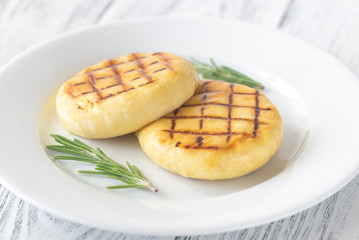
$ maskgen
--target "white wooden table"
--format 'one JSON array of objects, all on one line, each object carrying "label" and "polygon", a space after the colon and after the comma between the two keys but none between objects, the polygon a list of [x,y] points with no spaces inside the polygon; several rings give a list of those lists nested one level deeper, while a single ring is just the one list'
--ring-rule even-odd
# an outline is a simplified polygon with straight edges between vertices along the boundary
[{"label": "white wooden table", "polygon": [[[78,28],[125,19],[138,18],[154,16],[177,16],[216,17],[240,20],[254,23],[290,34],[311,43],[335,56],[358,76],[359,72],[359,0],[150,0],[50,0],[0,0],[0,66],[8,61],[17,54],[34,45],[55,36]],[[304,211],[281,220],[252,228],[231,232],[213,235],[161,237],[131,235],[106,231],[77,224],[51,215],[29,204],[13,194],[0,184],[0,239],[141,239],[247,239],[359,239],[359,174],[344,188],[326,200]]]}]

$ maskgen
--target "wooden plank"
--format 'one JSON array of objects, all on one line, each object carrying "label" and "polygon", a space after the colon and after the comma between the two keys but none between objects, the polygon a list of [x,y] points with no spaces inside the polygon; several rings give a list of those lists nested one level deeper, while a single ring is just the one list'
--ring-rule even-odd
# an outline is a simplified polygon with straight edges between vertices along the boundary
[{"label": "wooden plank", "polygon": [[288,12],[280,29],[297,37],[313,44],[327,51],[336,57],[351,69],[359,76],[359,10],[358,1],[354,0],[331,1],[321,0],[299,0],[294,2]]}]

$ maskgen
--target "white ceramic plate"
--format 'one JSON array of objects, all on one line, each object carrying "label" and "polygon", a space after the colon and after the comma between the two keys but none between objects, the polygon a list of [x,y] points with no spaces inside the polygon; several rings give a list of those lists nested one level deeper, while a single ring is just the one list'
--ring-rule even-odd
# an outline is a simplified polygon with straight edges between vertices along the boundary
[{"label": "white ceramic plate", "polygon": [[[140,234],[172,235],[212,233],[238,229],[266,223],[295,213],[323,200],[340,189],[358,173],[359,153],[357,143],[359,115],[355,104],[359,102],[359,82],[345,67],[327,54],[287,35],[241,22],[213,20],[167,19],[152,19],[150,20],[128,21],[86,29],[60,37],[27,51],[2,68],[0,75],[2,90],[0,96],[0,108],[2,112],[0,120],[1,139],[0,182],[25,200],[51,213],[76,222],[109,230]],[[99,146],[112,157],[121,162],[128,160],[139,167],[159,189],[158,193],[135,189],[121,190],[104,190],[105,186],[113,184],[113,180],[97,177],[80,175],[75,172],[80,169],[89,168],[88,165],[74,162],[54,162],[48,158],[43,148],[53,141],[47,136],[51,133],[59,133],[72,138],[58,121],[54,104],[54,93],[61,83],[85,67],[106,59],[133,52],[148,52],[169,51],[185,57],[193,56],[203,60],[213,57],[218,63],[229,65],[255,78],[266,86],[265,94],[278,106],[284,121],[284,140],[278,152],[269,163],[257,171],[242,178],[223,181],[202,181],[186,179],[166,171],[151,162],[141,150],[135,136],[129,135],[109,140],[85,140],[90,144]]]}]

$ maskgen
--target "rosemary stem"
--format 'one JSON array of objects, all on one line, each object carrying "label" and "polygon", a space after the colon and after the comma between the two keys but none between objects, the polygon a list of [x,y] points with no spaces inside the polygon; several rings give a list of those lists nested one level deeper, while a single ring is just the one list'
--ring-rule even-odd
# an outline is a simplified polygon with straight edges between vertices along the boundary
[{"label": "rosemary stem", "polygon": [[113,160],[109,157],[99,148],[93,148],[81,141],[77,139],[72,140],[60,135],[54,134],[49,135],[60,145],[51,145],[45,146],[50,150],[67,154],[68,155],[60,155],[54,156],[54,160],[70,160],[90,163],[96,165],[95,170],[81,170],[77,172],[84,174],[102,175],[112,179],[115,179],[123,182],[125,184],[121,185],[109,186],[108,189],[140,188],[146,188],[154,192],[159,191],[149,181],[136,166],[132,165],[127,161],[125,166]]}]

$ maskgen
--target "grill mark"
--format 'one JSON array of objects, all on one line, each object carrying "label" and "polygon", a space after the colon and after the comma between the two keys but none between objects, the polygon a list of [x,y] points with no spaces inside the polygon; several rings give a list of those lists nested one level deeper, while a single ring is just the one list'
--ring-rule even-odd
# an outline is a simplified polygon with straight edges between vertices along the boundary
[{"label": "grill mark", "polygon": [[[233,96],[232,92],[233,94],[233,84],[230,84],[230,91],[229,98],[228,103],[229,101],[228,112],[228,127],[227,129],[228,133],[231,133],[231,126],[232,110]],[[231,137],[231,135],[228,135],[226,140],[228,143]]]},{"label": "grill mark", "polygon": [[80,94],[82,95],[84,95],[96,92],[94,91],[87,91],[89,92],[84,92]]},{"label": "grill mark", "polygon": [[[228,121],[228,118],[224,117],[213,116],[209,116],[203,115],[205,116],[166,116],[162,118],[171,119],[209,119],[220,120],[224,120]],[[231,118],[232,121],[245,121],[252,122],[254,121],[254,117],[253,119],[247,118]],[[265,125],[269,123],[267,123],[262,121],[258,121],[259,124],[263,124]]]},{"label": "grill mark", "polygon": [[74,90],[75,92],[74,87],[74,86],[69,84],[66,89],[66,92],[73,98],[77,97],[79,95],[74,94]]},{"label": "grill mark", "polygon": [[238,92],[234,92],[231,94],[235,94],[246,95],[256,95],[256,93],[248,93]]},{"label": "grill mark", "polygon": [[199,136],[199,138],[198,136],[196,140],[197,142],[197,146],[202,146],[203,144],[202,139],[203,141],[203,137]]},{"label": "grill mark", "polygon": [[257,135],[257,130],[259,125],[258,122],[258,117],[260,113],[261,108],[260,110],[259,105],[259,100],[258,95],[259,97],[259,93],[260,92],[256,91],[255,98],[255,113],[254,124],[253,137],[256,137]]},{"label": "grill mark", "polygon": [[[225,106],[229,106],[229,104],[221,103],[208,102],[208,103],[192,104],[187,105],[183,105],[182,108],[185,107],[192,107],[206,105],[210,105]],[[257,107],[255,106],[249,106],[235,105],[231,105],[231,107],[246,108],[251,108],[255,109]],[[262,111],[269,111],[272,109],[268,107],[269,108],[258,108]]]},{"label": "grill mark", "polygon": [[157,70],[152,73],[153,74],[167,69],[168,68],[164,68]]},{"label": "grill mark", "polygon": [[162,130],[162,131],[170,133],[186,134],[191,135],[203,135],[220,136],[225,136],[232,135],[230,136],[237,135],[246,135],[249,133],[241,132],[230,132],[232,133],[224,132],[217,132],[213,133],[207,132],[198,132],[187,130],[179,131],[181,130]]},{"label": "grill mark", "polygon": [[[111,94],[106,96],[101,96],[101,91],[112,87],[120,85],[124,85],[121,75],[116,67],[116,66],[132,62],[136,62],[136,64],[141,70],[141,74],[144,76],[137,77],[129,81],[137,80],[142,77],[144,77],[149,81],[145,83],[137,86],[136,88],[144,86],[153,82],[151,76],[147,75],[141,59],[149,58],[150,56],[137,57],[136,53],[132,55],[134,59],[124,62],[115,63],[113,59],[108,59],[108,65],[104,68],[98,68],[84,72],[83,74],[89,76],[89,80],[86,82],[77,83],[72,85],[71,88],[84,84],[88,84],[92,87],[92,91],[83,92],[78,95],[73,94],[71,91],[68,91],[71,97],[75,98],[76,97],[92,93],[96,93],[99,97],[98,101],[129,91],[135,89],[134,87],[120,91],[115,94]],[[113,77],[116,79],[117,83],[100,89],[95,88],[95,81]],[[96,78],[92,73],[99,70],[107,69],[110,68],[114,73],[114,75],[106,76],[107,77]],[[124,73],[132,72],[138,69],[130,69]],[[147,66],[159,63],[159,61],[154,61]],[[162,55],[166,60],[168,65],[168,59]],[[156,71],[161,71],[167,69],[160,69]]]},{"label": "grill mark", "polygon": [[131,90],[135,89],[133,86],[132,88],[121,90],[123,91],[116,92],[116,94],[110,94],[102,98],[105,99],[106,99],[120,94]]},{"label": "grill mark", "polygon": [[114,66],[122,65],[123,64],[137,61],[138,59],[142,59],[150,57],[148,56],[145,56],[137,58],[124,62],[114,63],[109,65],[104,68],[99,68],[91,70],[86,71],[85,73],[90,73],[101,70]]},{"label": "grill mark", "polygon": [[141,61],[141,59],[145,58],[143,57],[138,58],[135,52],[134,54],[131,55],[133,56],[137,66],[141,69],[141,72],[144,77],[150,82],[152,82],[152,80],[151,76],[147,75],[146,70],[145,72],[145,67],[143,65]]},{"label": "grill mark", "polygon": [[175,120],[173,119],[171,122],[171,129],[170,136],[172,140],[173,138],[173,132],[175,128],[176,124]]},{"label": "grill mark", "polygon": [[141,87],[149,84],[153,82],[154,81],[149,81],[143,84],[137,86],[140,87]]},{"label": "grill mark", "polygon": [[[194,140],[196,141],[192,143],[184,146],[179,140],[175,146],[178,147],[180,146],[187,149],[205,149],[209,150],[212,149],[214,150],[223,149],[223,147],[217,146],[204,146],[203,140],[203,136],[209,135],[210,136],[224,136],[227,140],[228,143],[233,135],[242,135],[251,136],[251,134],[254,138],[257,134],[257,130],[260,124],[269,124],[259,120],[260,111],[269,111],[272,109],[270,107],[266,108],[261,108],[259,102],[260,91],[252,93],[234,92],[234,84],[230,84],[230,89],[228,97],[228,104],[224,103],[206,102],[207,97],[206,93],[217,92],[221,91],[209,91],[209,86],[205,86],[204,90],[209,92],[203,92],[195,95],[202,95],[201,98],[202,104],[190,104],[182,107],[200,106],[200,116],[177,116],[179,109],[174,110],[174,116],[167,116],[163,118],[171,119],[172,126],[175,125],[177,119],[199,119],[199,129],[203,129],[203,123],[205,119],[209,119],[224,120],[228,122],[227,131],[217,132],[211,132],[191,130],[175,130],[175,127],[171,128],[171,130],[161,130],[164,132],[168,132],[172,138],[174,134],[178,134],[193,135],[197,136]],[[216,105],[221,106],[228,107],[228,113],[227,117],[208,116],[204,115],[204,110],[206,105]],[[243,132],[232,132],[232,122],[237,120],[244,121],[253,122],[254,126],[253,133]],[[233,105],[233,94],[251,95],[255,96],[255,106]],[[232,107],[250,108],[255,110],[255,118],[232,118]],[[204,86],[210,82],[205,82]]]},{"label": "grill mark", "polygon": [[114,67],[114,63],[112,59],[109,59],[109,63],[111,67],[111,69],[115,75],[114,76],[116,81],[119,85],[123,85],[122,79],[120,74],[119,73],[117,68],[116,67],[115,65]]},{"label": "grill mark", "polygon": [[159,55],[160,58],[164,61],[166,66],[171,70],[173,70],[173,68],[171,67],[169,59],[165,57],[163,53],[162,52],[158,52],[151,55]]},{"label": "grill mark", "polygon": [[137,77],[129,81],[134,81],[141,78],[141,76],[139,77]]},{"label": "grill mark", "polygon": [[[125,62],[121,62],[111,65],[109,65],[104,68],[99,68],[91,70],[86,71],[85,73],[92,73],[98,71],[103,70],[110,67],[115,66],[121,65],[127,63]],[[129,62],[131,62],[130,60]]]},{"label": "grill mark", "polygon": [[[204,115],[204,108],[206,107],[202,106],[200,110],[201,112],[201,117],[205,116]],[[203,127],[203,118],[201,118],[199,123],[200,127],[201,130]]]},{"label": "grill mark", "polygon": [[105,87],[100,89],[101,90],[103,90],[111,88],[116,86],[123,85],[118,83],[116,84],[115,84],[108,86]]},{"label": "grill mark", "polygon": [[73,86],[77,86],[85,84],[87,84],[87,82],[80,82],[82,83],[73,84]]},{"label": "grill mark", "polygon": [[160,62],[156,61],[151,63],[147,66],[150,66],[158,63]]},{"label": "grill mark", "polygon": [[129,70],[124,72],[124,73],[128,73],[136,70],[137,69],[133,69]]},{"label": "grill mark", "polygon": [[[214,93],[223,92],[219,90],[213,91],[208,91],[208,87],[206,87],[203,92],[198,93],[200,94],[196,94],[194,95],[199,95],[211,93]],[[257,93],[248,93],[238,92],[234,92],[231,94],[246,95],[254,95]]]},{"label": "grill mark", "polygon": [[200,149],[211,150],[218,150],[223,148],[216,146],[197,146],[191,147],[190,145],[186,145],[188,146],[185,146],[185,148]]},{"label": "grill mark", "polygon": [[[203,143],[202,142],[203,138],[201,136],[197,138],[198,146],[202,146]],[[200,119],[199,124],[199,128],[202,129],[203,127],[203,119]],[[204,114],[204,110],[205,106],[202,106],[200,110],[201,116],[205,115]]]},{"label": "grill mark", "polygon": [[89,83],[93,90],[93,93],[94,91],[97,95],[100,101],[102,98],[102,96],[100,91],[95,86],[95,77],[90,73],[88,73],[89,78],[89,82],[87,83]]},{"label": "grill mark", "polygon": [[[172,119],[171,122],[171,131],[174,131],[176,124],[176,119]],[[177,115],[179,110],[177,108],[174,112],[174,115]],[[172,140],[173,138],[173,132],[170,132],[170,136]]]},{"label": "grill mark", "polygon": [[111,76],[107,76],[98,78],[96,79],[99,80],[110,78],[115,76],[113,75],[109,75]]}]

